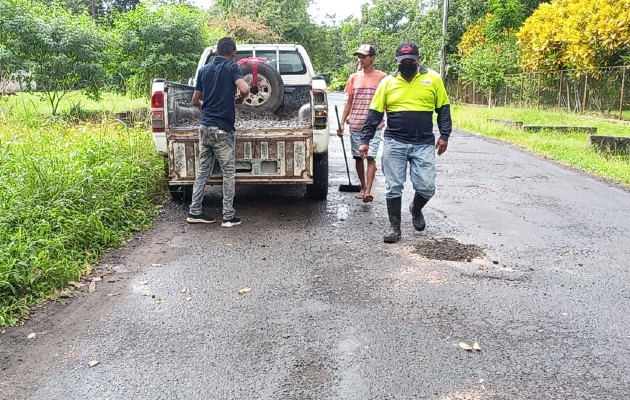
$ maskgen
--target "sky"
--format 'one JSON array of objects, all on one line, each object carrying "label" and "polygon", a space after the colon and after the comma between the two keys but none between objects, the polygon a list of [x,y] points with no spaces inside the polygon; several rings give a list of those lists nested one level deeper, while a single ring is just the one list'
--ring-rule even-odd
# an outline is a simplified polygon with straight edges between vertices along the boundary
[{"label": "sky", "polygon": [[[308,10],[312,18],[316,23],[329,22],[326,18],[326,14],[335,14],[335,21],[340,21],[349,16],[360,17],[361,15],[361,5],[369,0],[313,0],[311,5]],[[201,7],[208,8],[212,5],[212,0],[191,0],[192,3]]]}]

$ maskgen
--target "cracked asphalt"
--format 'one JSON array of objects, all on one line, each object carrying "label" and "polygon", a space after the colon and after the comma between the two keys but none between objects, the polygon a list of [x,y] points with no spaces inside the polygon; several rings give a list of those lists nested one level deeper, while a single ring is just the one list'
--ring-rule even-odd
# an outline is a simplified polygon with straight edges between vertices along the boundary
[{"label": "cracked asphalt", "polygon": [[[238,187],[235,206],[244,224],[230,229],[185,224],[186,207],[167,201],[154,229],[137,235],[126,247],[105,257],[94,274],[102,277],[93,293],[80,292],[73,298],[39,307],[27,323],[0,333],[0,399],[407,399],[625,399],[630,391],[630,314],[630,239],[630,191],[533,155],[507,144],[459,131],[453,133],[447,152],[437,160],[437,194],[426,206],[427,231],[413,233],[410,214],[403,205],[403,239],[397,244],[383,244],[387,221],[382,172],[377,173],[374,203],[366,204],[337,189],[348,181],[334,121],[330,139],[330,195],[326,202],[305,201],[302,188],[279,186]],[[216,216],[221,209],[219,190],[213,186],[205,199],[206,210]],[[459,342],[480,344],[481,351],[464,351]],[[408,181],[402,204],[410,203],[414,194]],[[332,93],[331,104],[341,104],[341,94]]]}]

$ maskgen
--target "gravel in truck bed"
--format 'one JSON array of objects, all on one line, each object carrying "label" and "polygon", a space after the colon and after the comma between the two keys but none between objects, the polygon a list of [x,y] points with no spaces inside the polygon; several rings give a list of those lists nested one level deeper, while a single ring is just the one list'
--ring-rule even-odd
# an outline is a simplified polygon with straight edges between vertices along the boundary
[{"label": "gravel in truck bed", "polygon": [[[304,103],[294,102],[281,107],[275,113],[262,113],[243,105],[238,105],[236,111],[236,119],[235,126],[236,130],[245,130],[268,129],[280,128],[285,129],[301,129],[310,127],[311,122],[309,118],[301,120],[298,119],[298,112],[300,108]],[[198,120],[193,118],[180,118],[170,125],[173,128],[196,128],[198,125]]]},{"label": "gravel in truck bed", "polygon": [[275,113],[261,113],[249,107],[241,105],[237,106],[235,127],[237,131],[244,130],[278,128],[291,128],[295,129],[302,128],[306,128],[310,126],[310,118],[298,120],[298,112],[300,108],[304,103],[294,102],[281,107]]}]

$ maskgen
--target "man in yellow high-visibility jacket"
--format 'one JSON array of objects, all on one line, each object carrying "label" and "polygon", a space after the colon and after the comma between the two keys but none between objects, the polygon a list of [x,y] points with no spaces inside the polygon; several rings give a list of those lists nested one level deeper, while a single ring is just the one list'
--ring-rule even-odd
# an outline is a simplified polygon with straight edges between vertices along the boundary
[{"label": "man in yellow high-visibility jacket", "polygon": [[[390,229],[383,240],[391,244],[401,239],[401,202],[408,163],[410,167],[410,175],[415,193],[410,209],[414,230],[423,231],[426,227],[422,209],[435,193],[435,153],[441,155],[446,151],[452,128],[449,100],[442,80],[438,73],[419,65],[419,50],[414,42],[404,42],[397,48],[396,57],[399,71],[381,81],[371,102],[367,119],[362,130],[360,152],[362,157],[367,157],[368,145],[385,113],[387,113],[387,125],[384,135],[382,162],[382,169],[386,179],[386,198]],[[436,145],[432,122],[433,112],[437,112],[437,122],[440,135]]]}]

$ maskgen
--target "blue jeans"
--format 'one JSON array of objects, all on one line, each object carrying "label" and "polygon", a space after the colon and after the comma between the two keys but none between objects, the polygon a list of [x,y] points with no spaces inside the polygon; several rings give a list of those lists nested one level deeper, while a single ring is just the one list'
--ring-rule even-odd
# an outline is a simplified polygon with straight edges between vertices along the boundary
[{"label": "blue jeans", "polygon": [[202,214],[202,202],[204,197],[205,187],[214,167],[215,160],[218,160],[221,168],[223,179],[222,187],[223,191],[223,219],[228,220],[232,219],[235,215],[235,211],[233,207],[233,203],[235,191],[235,152],[234,154],[235,141],[234,132],[226,132],[216,127],[207,126],[201,125],[199,131],[199,165],[193,189],[192,200],[189,210],[190,214],[197,215]]},{"label": "blue jeans", "polygon": [[403,193],[404,184],[406,180],[407,163],[409,163],[410,171],[410,175],[414,190],[422,196],[429,199],[435,194],[435,146],[431,145],[423,145],[405,144],[385,136],[384,141],[382,159],[382,169],[386,179],[386,198],[394,198],[401,197]]}]

